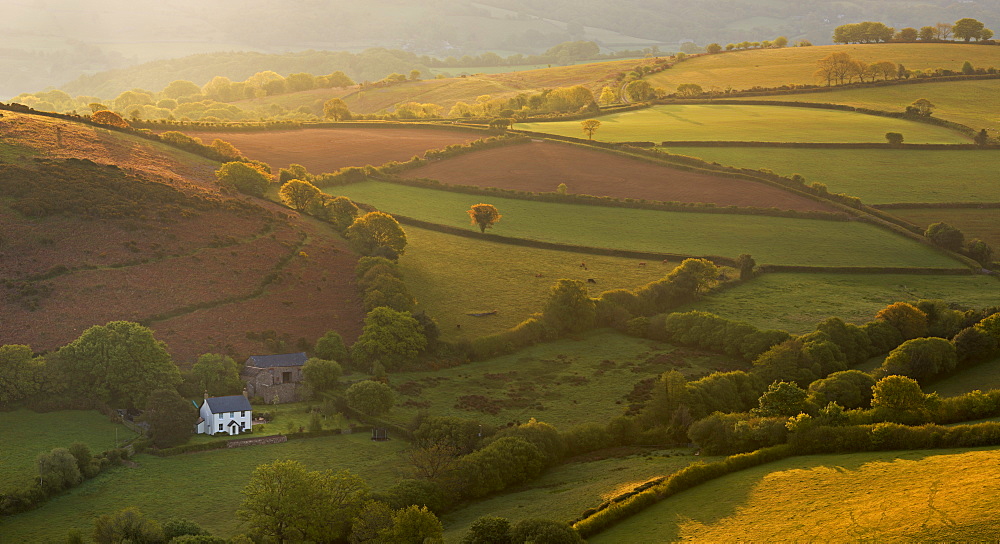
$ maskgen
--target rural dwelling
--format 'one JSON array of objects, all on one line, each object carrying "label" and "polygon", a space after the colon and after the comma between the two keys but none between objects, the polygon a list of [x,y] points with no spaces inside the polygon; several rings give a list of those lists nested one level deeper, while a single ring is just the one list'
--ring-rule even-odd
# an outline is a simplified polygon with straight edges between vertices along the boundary
[{"label": "rural dwelling", "polygon": [[209,398],[206,393],[204,402],[200,409],[200,417],[197,423],[196,432],[211,435],[222,433],[234,435],[252,431],[252,408],[245,390],[243,395],[237,395]]},{"label": "rural dwelling", "polygon": [[276,401],[282,403],[301,400],[299,394],[303,377],[301,370],[308,358],[304,352],[289,354],[254,356],[249,357],[240,376],[246,384],[246,389],[251,397],[260,397],[269,403]]}]

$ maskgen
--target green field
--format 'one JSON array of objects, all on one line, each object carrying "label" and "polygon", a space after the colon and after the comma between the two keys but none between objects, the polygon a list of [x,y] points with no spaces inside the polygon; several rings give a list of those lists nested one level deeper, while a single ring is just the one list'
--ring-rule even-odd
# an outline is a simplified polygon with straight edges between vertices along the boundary
[{"label": "green field", "polygon": [[683,309],[711,312],[727,318],[749,322],[761,328],[774,328],[796,333],[811,331],[817,322],[834,315],[852,323],[863,323],[872,320],[877,312],[889,304],[900,301],[913,302],[922,299],[940,299],[969,308],[979,308],[1000,304],[1000,281],[986,276],[956,276],[829,274],[775,273],[761,276],[748,283],[709,296]]},{"label": "green field", "polygon": [[[921,244],[864,223],[723,214],[668,212],[571,204],[560,204],[501,198],[487,198],[505,217],[491,230],[499,235],[596,247],[698,255],[720,255],[734,257],[748,252],[761,264],[956,268],[959,263]],[[465,211],[482,197],[452,192],[377,182],[365,182],[328,189],[330,193],[373,205],[382,210],[436,223],[471,229]],[[595,278],[599,283],[606,278]]]},{"label": "green field", "polygon": [[[461,337],[474,338],[501,331],[517,325],[531,314],[542,310],[552,285],[560,278],[584,280],[599,277],[598,284],[591,285],[591,294],[595,296],[604,291],[621,288],[633,288],[661,278],[676,265],[676,260],[666,264],[656,261],[640,267],[641,260],[549,250],[482,241],[414,227],[405,227],[409,246],[399,262],[408,287],[418,302],[417,311],[425,310],[437,320],[444,339],[454,340]],[[473,317],[466,314],[498,309],[498,314],[482,317]]]},{"label": "green field", "polygon": [[[607,142],[638,141],[743,141],[848,143],[859,142],[884,143],[886,132],[903,133],[906,143],[970,143],[970,138],[958,132],[941,127],[912,121],[833,110],[777,106],[695,104],[691,105],[666,105],[596,117],[602,123],[593,138]],[[560,122],[515,123],[514,128],[518,129],[583,138],[580,121],[558,121]]]},{"label": "green field", "polygon": [[1000,476],[1000,451],[992,448],[980,451],[963,449],[883,452],[796,457],[735,473],[706,483],[665,500],[587,540],[593,544],[629,542],[672,542],[678,540],[706,542],[828,542],[997,541],[1000,533],[994,518],[1000,490],[993,482]]},{"label": "green field", "polygon": [[634,454],[623,457],[573,462],[553,468],[521,490],[495,496],[443,516],[446,543],[459,543],[473,521],[487,515],[505,517],[513,523],[524,519],[542,516],[548,519],[567,521],[577,518],[585,509],[595,507],[603,501],[631,489],[651,479],[671,474],[697,460],[711,462],[717,458],[692,456],[692,450],[661,450]]},{"label": "green field", "polygon": [[686,60],[667,70],[647,77],[651,85],[673,91],[679,84],[692,83],[700,85],[706,90],[716,89],[722,91],[727,89],[742,90],[757,87],[776,87],[789,84],[804,85],[821,84],[814,75],[818,60],[834,52],[848,52],[853,58],[870,63],[885,60],[903,64],[909,70],[922,70],[942,68],[959,71],[966,59],[976,67],[1000,67],[1000,52],[996,48],[962,44],[856,44],[823,46],[749,50],[702,56]]},{"label": "green field", "polygon": [[38,413],[23,409],[9,412],[0,412],[0,438],[2,442],[0,448],[0,492],[27,484],[38,473],[34,462],[38,454],[60,447],[67,448],[74,442],[86,443],[95,454],[114,448],[116,439],[121,443],[134,437],[135,433],[123,425],[114,423],[97,411],[65,411]]},{"label": "green field", "polygon": [[235,512],[242,500],[240,492],[256,466],[277,460],[298,459],[311,470],[332,469],[347,469],[365,478],[375,490],[389,488],[394,482],[403,458],[397,454],[407,445],[403,441],[372,442],[368,433],[298,440],[281,444],[228,449],[162,458],[146,455],[135,456],[138,468],[117,468],[56,497],[39,509],[0,520],[0,532],[3,542],[47,542],[64,541],[69,530],[77,529],[87,536],[92,530],[94,517],[133,505],[147,515],[162,522],[177,517],[190,519],[218,536],[231,536],[241,530]]},{"label": "green field", "polygon": [[[793,102],[815,102],[841,104],[885,111],[904,111],[906,106],[921,98],[925,98],[935,104],[933,116],[969,126],[978,130],[984,128],[991,129],[993,137],[1000,126],[1000,112],[995,106],[997,93],[1000,93],[1000,80],[974,80],[966,81],[934,82],[854,89],[832,90],[828,92],[770,96],[766,100]],[[1000,67],[1000,58],[996,62]]]},{"label": "green field", "polygon": [[840,149],[745,148],[735,147],[690,147],[670,146],[667,151],[729,166],[757,169],[765,168],[786,176],[798,173],[809,183],[818,182],[826,184],[831,192],[844,193],[861,198],[867,204],[918,202],[1000,202],[1000,189],[997,185],[997,173],[1000,169],[1000,151],[990,150]]},{"label": "green field", "polygon": [[[676,368],[688,377],[700,376],[716,370],[726,370],[746,367],[725,357],[693,351],[650,340],[631,337],[606,329],[586,333],[575,339],[563,339],[530,347],[510,355],[431,372],[396,373],[391,376],[393,386],[415,394],[397,394],[397,405],[385,416],[399,423],[407,423],[423,409],[438,416],[452,416],[475,419],[485,424],[502,425],[515,420],[526,422],[532,417],[551,424],[562,430],[587,422],[604,422],[623,413],[630,403],[625,397],[639,381]],[[498,407],[496,413],[457,407],[460,396],[481,395],[489,405]]]},{"label": "green field", "polygon": [[[889,213],[902,218],[918,226],[925,228],[933,223],[944,222],[961,230],[965,235],[967,241],[976,238],[983,240],[996,250],[1000,252],[1000,208],[979,209],[959,208],[925,208],[923,209],[898,209],[888,210]],[[1000,194],[994,194],[996,201],[1000,202]],[[995,254],[993,259],[1000,259],[1000,254]]]},{"label": "green field", "polygon": [[1000,389],[1000,358],[977,365],[948,378],[931,384],[924,388],[927,393],[936,392],[943,397],[957,396],[975,390],[986,391]]}]

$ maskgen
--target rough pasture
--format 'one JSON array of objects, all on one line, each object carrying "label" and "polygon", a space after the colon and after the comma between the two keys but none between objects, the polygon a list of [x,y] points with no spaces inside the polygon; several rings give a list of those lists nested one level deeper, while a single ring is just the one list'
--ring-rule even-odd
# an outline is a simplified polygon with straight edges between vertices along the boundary
[{"label": "rough pasture", "polygon": [[[1000,208],[902,208],[887,211],[923,228],[937,222],[944,222],[957,228],[963,232],[967,241],[974,238],[980,238],[995,249],[1000,249]],[[1000,202],[1000,190],[992,196]],[[1000,255],[995,255],[994,260],[1000,259]]]},{"label": "rough pasture", "polygon": [[926,450],[795,457],[728,475],[664,500],[588,539],[591,543],[699,541],[706,542],[753,541],[811,541],[822,535],[822,540],[834,542],[861,541],[894,542],[929,541],[971,542],[996,540],[995,507],[1000,491],[993,483],[997,477],[1000,452],[995,447],[983,450]]},{"label": "rough pasture", "polygon": [[569,193],[664,201],[715,203],[720,206],[770,207],[806,211],[836,211],[831,206],[764,184],[731,178],[675,169],[569,145],[551,142],[532,142],[528,144],[491,149],[431,163],[405,173],[406,177],[436,179],[449,184],[491,187],[533,192],[553,192],[560,183],[566,183]]},{"label": "rough pasture", "polygon": [[313,174],[331,172],[349,166],[380,165],[390,161],[405,161],[428,150],[442,148],[448,145],[465,143],[485,137],[484,133],[437,129],[403,128],[372,128],[307,129],[280,131],[226,132],[209,132],[187,131],[188,135],[199,138],[206,144],[217,138],[230,142],[248,157],[266,162],[276,169],[291,164],[302,164]]}]

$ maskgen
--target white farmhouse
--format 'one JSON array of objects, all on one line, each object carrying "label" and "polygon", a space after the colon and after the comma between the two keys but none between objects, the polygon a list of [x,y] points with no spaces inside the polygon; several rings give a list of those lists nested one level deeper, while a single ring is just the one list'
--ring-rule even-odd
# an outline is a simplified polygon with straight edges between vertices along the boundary
[{"label": "white farmhouse", "polygon": [[200,409],[200,417],[197,423],[196,432],[212,435],[222,433],[234,435],[252,431],[252,407],[244,391],[244,395],[238,395],[219,397],[206,397],[204,402]]}]

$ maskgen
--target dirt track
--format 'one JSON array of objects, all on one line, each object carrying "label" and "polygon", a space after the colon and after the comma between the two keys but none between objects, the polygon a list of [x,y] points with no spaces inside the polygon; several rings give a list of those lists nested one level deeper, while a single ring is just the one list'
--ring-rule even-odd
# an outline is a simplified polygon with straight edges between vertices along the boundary
[{"label": "dirt track", "polygon": [[781,209],[805,211],[837,211],[830,206],[768,185],[743,180],[684,171],[572,146],[549,142],[531,143],[481,151],[434,163],[406,172],[405,177],[436,179],[445,183],[538,192],[553,192],[560,183],[565,183],[570,193],[664,201],[715,203],[721,206],[775,207]]},{"label": "dirt track", "polygon": [[310,129],[258,132],[205,132],[187,131],[188,135],[200,138],[205,144],[209,144],[216,138],[230,142],[246,156],[266,162],[275,169],[286,167],[290,164],[302,164],[312,174],[331,172],[349,166],[380,165],[390,161],[405,161],[428,150],[442,148],[448,145],[464,143],[483,138],[487,134],[438,129],[400,128],[338,128],[334,129]]}]

